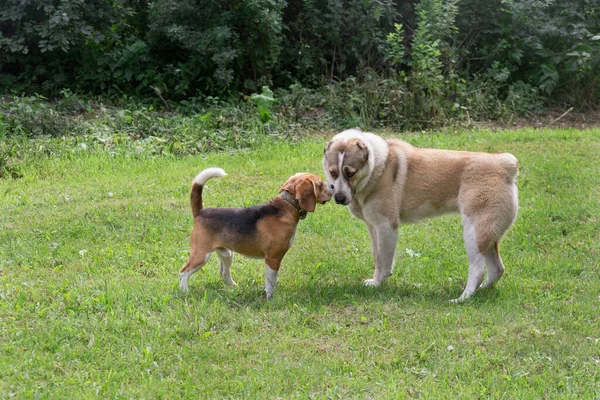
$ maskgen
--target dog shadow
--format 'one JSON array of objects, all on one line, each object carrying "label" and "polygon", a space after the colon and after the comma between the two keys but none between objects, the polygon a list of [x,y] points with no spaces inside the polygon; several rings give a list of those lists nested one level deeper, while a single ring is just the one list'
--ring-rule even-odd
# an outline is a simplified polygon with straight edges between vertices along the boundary
[{"label": "dog shadow", "polygon": [[385,282],[378,287],[366,287],[358,278],[355,282],[349,282],[298,284],[288,287],[278,287],[271,300],[267,300],[263,288],[254,283],[251,287],[247,285],[239,285],[234,288],[228,287],[219,282],[208,282],[191,288],[187,294],[180,293],[179,296],[189,296],[203,299],[208,302],[219,301],[234,309],[247,308],[260,310],[265,309],[285,309],[295,305],[310,308],[320,307],[324,305],[353,306],[375,302],[384,303],[394,302],[421,306],[425,308],[432,308],[464,306],[495,300],[500,294],[495,287],[479,290],[469,299],[463,303],[455,304],[450,301],[456,298],[462,293],[463,286],[453,285],[426,288],[407,282]]}]

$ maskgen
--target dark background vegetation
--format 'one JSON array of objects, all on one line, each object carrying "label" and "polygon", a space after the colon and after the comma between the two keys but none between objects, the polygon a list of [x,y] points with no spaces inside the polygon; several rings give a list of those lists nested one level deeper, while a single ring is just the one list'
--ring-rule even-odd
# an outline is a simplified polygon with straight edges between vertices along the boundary
[{"label": "dark background vegetation", "polygon": [[[228,118],[239,118],[258,106],[259,114],[252,111],[261,123],[285,120],[295,124],[310,121],[321,126],[391,127],[395,129],[412,129],[538,113],[551,109],[593,111],[600,98],[600,0],[553,1],[549,0],[433,0],[413,1],[369,0],[155,0],[2,0],[0,8],[0,91],[4,94],[0,132],[56,135],[65,130],[52,124],[52,112],[58,120],[66,111],[95,116],[104,111],[98,103],[124,107],[129,114],[124,124],[136,119],[135,111],[178,111],[186,115],[200,115],[213,126]],[[55,107],[42,104],[47,98],[61,102]]]}]

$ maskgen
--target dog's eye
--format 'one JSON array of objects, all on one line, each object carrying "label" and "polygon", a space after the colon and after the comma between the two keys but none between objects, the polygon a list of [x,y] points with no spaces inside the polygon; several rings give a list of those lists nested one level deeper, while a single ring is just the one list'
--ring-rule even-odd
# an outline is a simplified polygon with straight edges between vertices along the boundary
[{"label": "dog's eye", "polygon": [[347,171],[346,170],[346,174],[347,178],[352,178],[355,174],[355,172]]},{"label": "dog's eye", "polygon": [[333,179],[337,179],[338,176],[337,172],[330,171],[330,174]]}]

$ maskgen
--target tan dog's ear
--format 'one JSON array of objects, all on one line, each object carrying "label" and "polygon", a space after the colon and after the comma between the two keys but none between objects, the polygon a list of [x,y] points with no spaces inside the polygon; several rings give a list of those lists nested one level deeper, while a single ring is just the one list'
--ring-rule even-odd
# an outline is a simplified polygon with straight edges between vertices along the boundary
[{"label": "tan dog's ear", "polygon": [[308,212],[314,212],[316,205],[316,196],[314,184],[312,180],[308,178],[303,177],[297,180],[295,188],[295,196],[299,203],[302,209]]},{"label": "tan dog's ear", "polygon": [[356,144],[361,151],[362,151],[364,160],[366,161],[368,158],[368,150],[367,146],[361,141],[362,140],[356,139]]}]

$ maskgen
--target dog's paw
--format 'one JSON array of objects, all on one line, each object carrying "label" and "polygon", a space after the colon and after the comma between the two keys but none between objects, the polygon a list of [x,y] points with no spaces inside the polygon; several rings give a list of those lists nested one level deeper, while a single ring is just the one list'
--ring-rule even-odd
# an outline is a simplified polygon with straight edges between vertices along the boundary
[{"label": "dog's paw", "polygon": [[380,285],[381,283],[381,282],[374,279],[367,279],[364,281],[364,285],[367,287],[376,287]]},{"label": "dog's paw", "polygon": [[224,278],[224,282],[229,286],[232,287],[236,287],[237,285],[237,284],[234,280],[230,278],[228,279]]},{"label": "dog's paw", "polygon": [[470,293],[469,295],[465,295],[465,293],[464,293],[458,298],[450,300],[450,303],[457,304],[464,303],[469,297],[470,299]]}]

